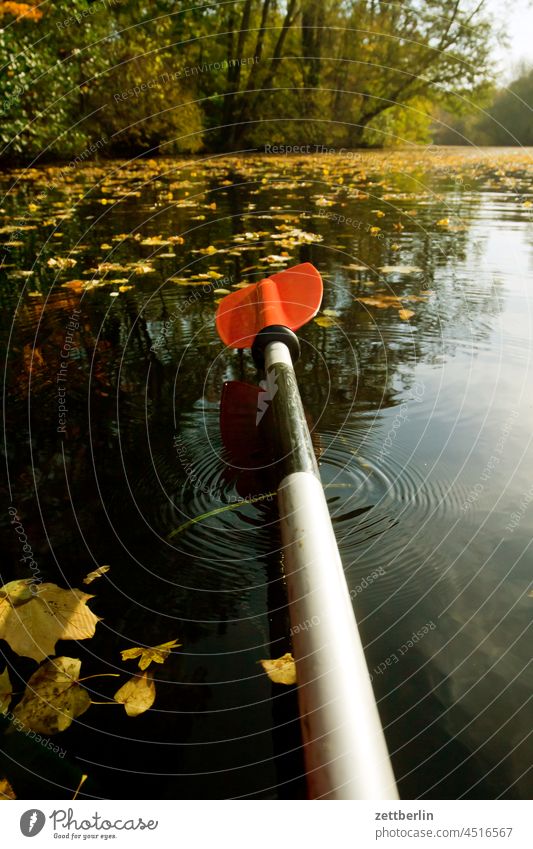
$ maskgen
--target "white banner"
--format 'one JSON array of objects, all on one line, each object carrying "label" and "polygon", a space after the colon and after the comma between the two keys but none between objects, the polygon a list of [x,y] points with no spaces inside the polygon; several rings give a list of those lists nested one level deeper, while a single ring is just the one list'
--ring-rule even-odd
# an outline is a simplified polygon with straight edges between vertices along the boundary
[{"label": "white banner", "polygon": [[1,806],[1,845],[8,847],[43,847],[78,844],[130,848],[154,846],[229,849],[268,849],[293,846],[302,849],[328,849],[332,847],[352,847],[356,849],[402,847],[413,849],[434,849],[452,847],[514,847],[528,849],[533,845],[531,835],[531,803],[514,801],[352,802],[340,802],[333,806],[319,802],[293,801],[76,801],[72,802],[43,800],[34,802],[16,801]]}]

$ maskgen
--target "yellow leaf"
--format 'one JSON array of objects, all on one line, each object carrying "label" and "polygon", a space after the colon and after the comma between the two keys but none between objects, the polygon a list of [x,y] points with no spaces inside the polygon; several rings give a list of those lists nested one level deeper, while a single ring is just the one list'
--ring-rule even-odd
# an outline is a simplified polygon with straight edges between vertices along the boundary
[{"label": "yellow leaf", "polygon": [[6,779],[0,779],[0,800],[15,800],[16,796],[8,780]]},{"label": "yellow leaf", "polygon": [[86,605],[87,601],[94,597],[76,589],[65,590],[51,583],[37,585],[32,583],[32,579],[24,579],[6,584],[0,590],[0,638],[5,639],[17,654],[32,658],[38,662],[54,654],[56,641],[60,639],[71,639],[80,640],[89,638],[94,635],[96,624],[99,620]]},{"label": "yellow leaf", "polygon": [[335,317],[339,317],[339,312],[335,310],[331,309],[325,309],[323,310],[323,314],[324,316]]},{"label": "yellow leaf", "polygon": [[230,294],[230,290],[223,288],[213,289],[213,293],[219,295],[223,295]]},{"label": "yellow leaf", "polygon": [[211,245],[204,249],[200,249],[200,253],[210,255],[214,254],[218,251],[217,250],[213,245]]},{"label": "yellow leaf", "polygon": [[292,685],[296,683],[296,668],[292,653],[287,653],[277,659],[268,659],[259,661],[269,678],[275,683],[287,685]]},{"label": "yellow leaf", "polygon": [[370,234],[373,236],[377,235],[381,230],[382,229],[378,226],[371,226],[369,230]]},{"label": "yellow leaf", "polygon": [[397,265],[395,266],[383,266],[378,269],[381,273],[386,274],[392,273],[401,274],[405,274],[421,272],[422,270],[421,268],[416,266],[402,265]]},{"label": "yellow leaf", "polygon": [[81,715],[89,708],[91,701],[89,694],[78,682],[81,665],[80,659],[67,657],[58,657],[45,662],[29,679],[23,698],[14,710],[14,715],[25,727],[38,733],[48,735],[58,733],[67,729],[75,718]]},{"label": "yellow leaf", "polygon": [[126,712],[129,716],[136,716],[141,714],[150,708],[154,702],[156,693],[154,683],[148,670],[141,676],[134,676],[114,694],[114,698],[116,702],[124,705]]},{"label": "yellow leaf", "polygon": [[0,714],[6,713],[12,697],[12,686],[9,677],[7,665],[0,677]]},{"label": "yellow leaf", "polygon": [[328,328],[336,325],[338,323],[334,319],[327,315],[322,315],[314,319],[315,323],[321,327]]},{"label": "yellow leaf", "polygon": [[77,264],[77,260],[70,258],[56,257],[58,258],[49,258],[47,261],[47,265],[50,267],[57,267],[63,269],[73,267]]},{"label": "yellow leaf", "polygon": [[65,283],[61,284],[61,287],[71,289],[77,293],[81,293],[86,286],[86,282],[81,280],[73,280]]},{"label": "yellow leaf", "polygon": [[150,237],[143,239],[140,243],[141,245],[146,246],[168,245],[171,244],[170,240],[163,240],[161,236],[153,236],[155,237]]},{"label": "yellow leaf", "polygon": [[448,227],[449,225],[449,219],[447,218],[443,218],[436,222],[437,226],[444,227]]},{"label": "yellow leaf", "polygon": [[99,567],[95,570],[91,572],[83,579],[83,584],[88,585],[96,579],[100,577],[104,574],[109,571],[110,567],[109,565],[104,565]]},{"label": "yellow leaf", "polygon": [[402,300],[396,296],[377,295],[372,297],[362,297],[355,299],[358,301],[366,305],[382,309],[389,308],[402,308]]},{"label": "yellow leaf", "polygon": [[147,669],[151,662],[162,663],[166,660],[172,649],[182,645],[175,639],[166,643],[153,647],[135,647],[121,652],[122,661],[139,657],[139,668],[142,670]]},{"label": "yellow leaf", "polygon": [[400,309],[398,315],[399,313],[399,317],[403,320],[407,320],[413,316],[414,315],[415,315],[414,311],[407,309]]}]

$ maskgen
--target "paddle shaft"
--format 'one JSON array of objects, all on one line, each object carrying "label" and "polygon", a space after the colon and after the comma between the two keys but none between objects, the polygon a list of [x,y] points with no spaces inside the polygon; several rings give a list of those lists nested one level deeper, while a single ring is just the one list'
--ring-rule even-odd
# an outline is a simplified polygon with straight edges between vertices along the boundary
[{"label": "paddle shaft", "polygon": [[288,348],[281,342],[271,342],[265,348],[265,368],[272,412],[274,437],[284,475],[278,488],[278,501],[294,654],[297,669],[299,705],[309,796],[313,798],[342,799],[397,799],[398,795],[364,654],[342,565]]}]

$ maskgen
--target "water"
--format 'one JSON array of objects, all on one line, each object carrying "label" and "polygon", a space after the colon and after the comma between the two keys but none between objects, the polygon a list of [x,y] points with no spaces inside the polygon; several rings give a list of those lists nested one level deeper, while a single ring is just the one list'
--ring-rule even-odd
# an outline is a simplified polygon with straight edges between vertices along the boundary
[{"label": "water", "polygon": [[[6,510],[16,506],[43,579],[78,588],[88,571],[107,563],[111,571],[91,585],[93,609],[103,619],[91,641],[58,643],[57,653],[81,658],[84,674],[135,672],[134,662],[121,663],[120,650],[139,644],[155,645],[177,637],[182,647],[155,670],[157,697],[153,710],[132,720],[119,707],[95,705],[55,741],[67,752],[61,765],[42,763],[7,739],[4,770],[24,798],[70,798],[82,772],[89,774],[85,795],[109,798],[297,798],[305,796],[295,693],[271,684],[257,661],[291,650],[275,506],[265,499],[213,514],[169,536],[189,520],[269,488],[266,480],[234,471],[217,426],[223,380],[259,381],[249,356],[223,350],[213,327],[218,291],[303,261],[313,261],[324,277],[328,327],[313,322],[300,331],[304,354],[296,370],[320,459],[321,471],[401,794],[405,798],[529,798],[531,791],[530,561],[533,525],[531,367],[532,151],[437,149],[347,156],[237,157],[104,163],[64,170],[46,167],[3,173],[0,204],[2,332],[8,350],[5,442],[8,464],[3,531],[9,556],[2,569],[2,582],[27,576]],[[13,679],[33,673],[36,664],[18,657],[2,642]],[[116,678],[92,679],[92,699],[102,702],[116,691]],[[64,387],[67,411],[60,418],[57,387]]]}]

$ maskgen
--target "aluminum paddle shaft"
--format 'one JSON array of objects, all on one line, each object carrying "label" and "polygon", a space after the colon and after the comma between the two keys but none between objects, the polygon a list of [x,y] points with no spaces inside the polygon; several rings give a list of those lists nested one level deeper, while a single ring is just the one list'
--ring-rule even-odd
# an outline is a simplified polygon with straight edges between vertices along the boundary
[{"label": "aluminum paddle shaft", "polygon": [[265,346],[264,356],[273,422],[274,439],[284,475],[278,489],[278,502],[285,563],[294,654],[296,662],[299,704],[309,796],[324,799],[397,799],[398,793],[359,634],[301,400],[289,350],[283,342],[275,341]]}]

